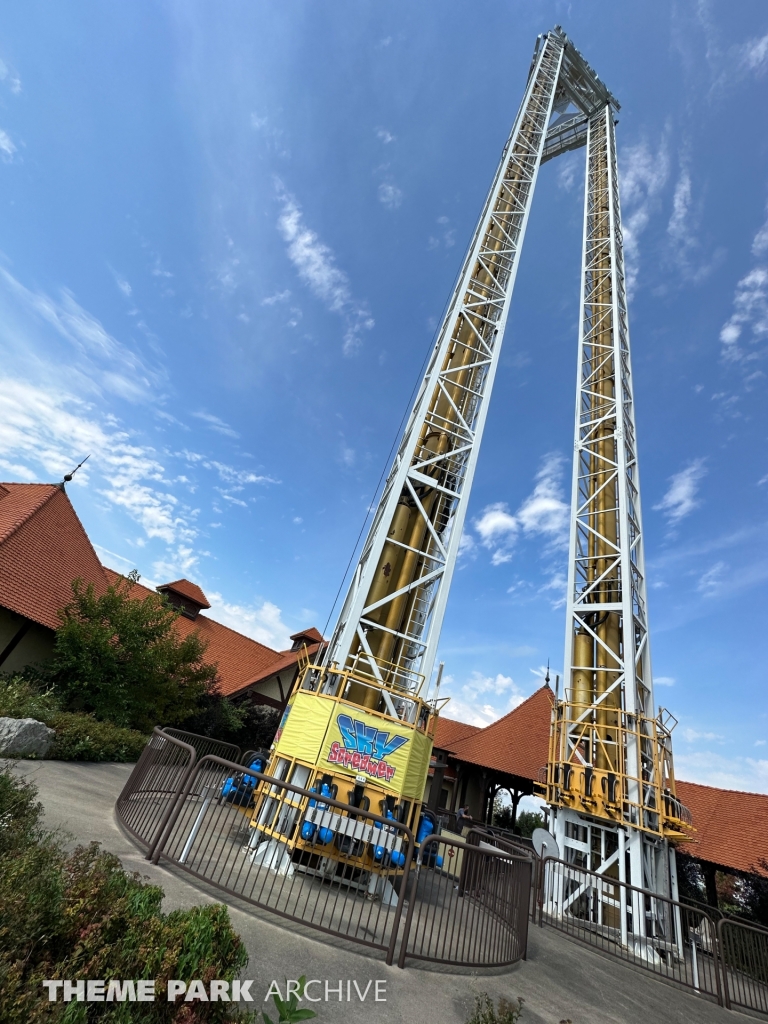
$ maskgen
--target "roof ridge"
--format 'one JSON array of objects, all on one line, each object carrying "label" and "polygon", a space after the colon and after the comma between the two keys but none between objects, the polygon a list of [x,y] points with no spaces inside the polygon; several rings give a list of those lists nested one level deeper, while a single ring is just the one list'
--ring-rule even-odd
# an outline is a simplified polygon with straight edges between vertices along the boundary
[{"label": "roof ridge", "polygon": [[217,620],[205,615],[201,612],[196,618],[210,622],[214,622],[217,626],[226,630],[238,636],[243,637],[258,645],[264,649],[274,654],[278,655],[290,652],[282,652],[269,647],[261,642]]},{"label": "roof ridge", "polygon": [[[508,713],[485,726],[480,727],[476,727],[478,732],[485,732],[505,722],[508,718],[516,713],[535,697],[540,694],[543,690],[547,690],[551,693],[551,689],[547,683],[544,684],[527,697],[516,707],[510,710]],[[465,737],[457,743],[465,743],[470,737]],[[469,723],[460,723],[464,725]]]},{"label": "roof ridge", "polygon": [[718,793],[729,793],[739,795],[761,796],[768,799],[768,794],[763,792],[748,790],[742,790],[730,789],[714,786],[707,784],[694,782],[683,779],[678,776],[675,782],[691,786],[696,786],[697,788],[713,790]]},{"label": "roof ridge", "polygon": [[[54,495],[60,488],[55,484],[31,483],[21,484],[16,486],[50,488],[49,492],[43,496],[41,500],[35,504],[15,523],[7,529],[5,533],[0,536],[0,544],[4,543],[7,539],[15,533],[31,519]],[[6,493],[11,494],[11,490]]]},{"label": "roof ridge", "polygon": [[[205,615],[201,612],[196,618],[208,622],[212,622],[218,627],[236,635],[247,639],[265,650],[277,655],[283,653],[267,646],[259,641],[221,622],[217,619]],[[134,582],[133,586],[139,587],[143,589],[150,595],[158,592],[149,588],[139,582]],[[107,572],[126,578],[123,574],[104,565]]]}]

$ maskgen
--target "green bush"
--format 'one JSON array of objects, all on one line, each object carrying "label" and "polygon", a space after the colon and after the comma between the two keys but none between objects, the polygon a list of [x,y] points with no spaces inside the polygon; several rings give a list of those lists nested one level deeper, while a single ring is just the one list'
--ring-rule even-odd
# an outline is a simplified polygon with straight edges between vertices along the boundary
[{"label": "green bush", "polygon": [[0,676],[0,717],[31,718],[41,721],[45,721],[60,710],[60,703],[52,688],[44,688],[20,674]]},{"label": "green bush", "polygon": [[[234,979],[248,962],[245,948],[231,926],[226,906],[212,905],[162,914],[162,889],[124,871],[118,859],[94,844],[66,855],[56,837],[42,829],[34,788],[5,771],[0,772],[0,1018],[6,1024],[83,1024],[94,1021],[134,1024],[198,1024],[250,1019],[240,1014],[237,1004],[166,1002],[167,979]],[[78,978],[121,979],[155,978],[154,1003],[50,1003],[41,980]]]},{"label": "green bush", "polygon": [[61,712],[47,718],[46,724],[55,729],[56,734],[48,759],[71,761],[118,762],[134,762],[138,759],[149,737],[137,731],[118,727],[108,722],[101,722],[88,715]]},{"label": "green bush", "polygon": [[217,667],[204,661],[206,645],[196,629],[182,637],[174,627],[179,614],[161,594],[148,592],[142,597],[135,596],[134,586],[140,577],[135,572],[119,579],[102,594],[97,594],[93,585],[77,579],[72,584],[73,600],[59,612],[61,623],[56,633],[53,657],[46,669],[65,710],[90,714],[123,727],[149,731],[157,724],[178,725],[197,711],[204,696],[216,689]]},{"label": "green bush", "polygon": [[42,689],[38,684],[21,675],[0,677],[0,717],[33,718],[44,723],[55,730],[56,735],[48,757],[57,760],[132,762],[137,760],[149,738],[140,732],[115,726],[109,722],[102,722],[89,715],[61,711],[59,702],[51,690]]},{"label": "green bush", "polygon": [[495,1007],[493,1002],[486,992],[476,998],[475,1011],[468,1020],[466,1024],[516,1024],[522,1012],[524,1001],[520,996],[514,1004],[502,997],[498,1000],[498,1007]]}]

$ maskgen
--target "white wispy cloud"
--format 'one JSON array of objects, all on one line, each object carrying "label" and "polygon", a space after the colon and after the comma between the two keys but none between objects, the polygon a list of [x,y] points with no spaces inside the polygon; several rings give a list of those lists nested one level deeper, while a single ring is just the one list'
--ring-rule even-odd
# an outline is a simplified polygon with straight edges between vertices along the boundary
[{"label": "white wispy cloud", "polygon": [[566,192],[571,192],[573,189],[579,176],[583,158],[581,154],[573,153],[566,153],[560,158],[562,162],[557,178],[557,183],[559,188]]},{"label": "white wispy cloud", "polygon": [[[517,535],[519,528],[519,524],[516,517],[509,512],[508,506],[504,503],[498,502],[486,507],[479,518],[475,520],[474,527],[480,537],[480,541],[482,545],[495,551],[502,551],[510,547]],[[511,558],[511,554],[505,560]]]},{"label": "white wispy cloud", "polygon": [[287,244],[288,254],[300,277],[324,304],[328,310],[341,316],[345,324],[343,347],[344,354],[350,355],[361,345],[363,332],[372,329],[374,322],[365,304],[353,298],[348,275],[337,265],[334,253],[304,222],[302,210],[295,198],[286,191],[282,183],[277,182],[277,191],[282,207],[277,226]]},{"label": "white wispy cloud", "polygon": [[709,741],[716,740],[721,740],[725,737],[721,735],[713,732],[704,732],[688,727],[681,730],[682,736],[688,742],[695,742],[701,740],[705,740]]},{"label": "white wispy cloud", "polygon": [[691,186],[690,173],[685,166],[681,171],[675,187],[675,192],[672,202],[672,215],[666,229],[674,239],[685,239],[687,231],[687,223],[691,200]]},{"label": "white wispy cloud", "polygon": [[510,676],[499,673],[493,676],[474,671],[464,683],[459,684],[453,676],[449,675],[444,676],[440,696],[450,696],[451,700],[446,710],[447,717],[481,727],[487,726],[520,705],[526,699],[526,695]]},{"label": "white wispy cloud", "polygon": [[282,620],[282,610],[270,601],[264,601],[260,604],[252,605],[241,605],[229,602],[218,592],[207,593],[211,608],[206,614],[218,621],[266,646],[278,650],[286,650],[290,645],[288,628]]},{"label": "white wispy cloud", "polygon": [[[12,365],[30,379],[40,380],[43,373],[50,372],[53,380],[69,382],[76,394],[113,394],[129,401],[148,401],[157,397],[157,389],[165,383],[168,375],[163,367],[142,357],[136,344],[126,344],[114,337],[99,320],[81,306],[69,290],[62,289],[58,300],[41,291],[35,292],[27,288],[4,268],[0,268],[0,316],[2,320],[2,344],[6,351],[6,369]],[[37,355],[41,340],[35,335],[35,329],[52,328],[57,338],[67,343],[57,360],[49,335],[44,346],[49,354],[46,368]]]},{"label": "white wispy cloud", "polygon": [[386,145],[396,140],[396,136],[387,130],[379,126],[376,131],[376,135],[378,139]]},{"label": "white wispy cloud", "polygon": [[761,259],[768,251],[768,218],[754,236],[751,252],[760,260],[737,284],[733,301],[733,313],[720,332],[723,358],[727,361],[745,364],[751,363],[764,353],[764,343],[768,337],[768,263]]},{"label": "white wispy cloud", "polygon": [[215,415],[203,411],[199,411],[191,414],[196,418],[202,421],[208,425],[210,429],[225,436],[237,439],[241,435],[225,422]]},{"label": "white wispy cloud", "polygon": [[514,515],[510,513],[508,505],[502,502],[494,503],[486,507],[473,524],[482,545],[492,551],[492,565],[499,565],[511,561],[514,543],[520,533],[529,536],[540,535],[546,537],[553,548],[563,547],[567,543],[569,508],[563,498],[562,481],[564,462],[562,456],[556,453],[549,453],[544,457],[541,468],[537,474],[533,492],[524,500]]},{"label": "white wispy cloud", "polygon": [[768,33],[760,37],[755,37],[749,40],[740,47],[740,61],[741,67],[750,72],[755,72],[760,75],[768,71]]},{"label": "white wispy cloud", "polygon": [[17,150],[17,148],[10,136],[5,130],[0,129],[0,157],[6,162],[11,162]]},{"label": "white wispy cloud", "polygon": [[670,486],[661,501],[653,506],[654,510],[662,511],[672,524],[676,524],[702,503],[696,498],[699,488],[699,484],[707,472],[704,459],[700,458],[693,461],[685,468],[670,478]]},{"label": "white wispy cloud", "polygon": [[667,143],[664,137],[655,153],[645,141],[634,146],[622,149],[619,154],[622,198],[622,220],[627,291],[631,296],[636,289],[640,263],[640,238],[647,227],[652,213],[658,205],[661,192],[669,178],[669,157]]},{"label": "white wispy cloud", "polygon": [[439,226],[437,230],[437,235],[430,235],[427,246],[429,250],[439,249],[443,245],[446,249],[451,248],[455,245],[455,239],[456,229],[450,226],[450,220],[446,215],[442,215],[435,220]]},{"label": "white wispy cloud", "polygon": [[523,503],[517,513],[517,517],[525,533],[546,535],[557,544],[562,545],[567,539],[569,508],[563,499],[562,488],[562,479],[565,461],[559,453],[549,453],[544,457],[542,466],[536,477],[536,484],[533,492]]},{"label": "white wispy cloud", "polygon": [[132,287],[128,281],[113,269],[112,272],[116,285],[121,293],[127,298],[131,297],[132,293]]},{"label": "white wispy cloud", "polygon": [[695,284],[699,283],[710,274],[725,253],[722,249],[717,249],[712,255],[704,256],[702,252],[702,244],[698,234],[699,224],[699,215],[693,199],[693,183],[687,160],[684,156],[681,160],[681,168],[674,190],[672,211],[667,227],[667,233],[670,241],[671,261],[685,279]]},{"label": "white wispy cloud", "polygon": [[380,203],[390,209],[395,209],[401,205],[403,196],[402,192],[397,186],[390,182],[385,182],[379,185],[378,194],[378,198]]},{"label": "white wispy cloud", "polygon": [[20,77],[4,60],[0,59],[0,82],[8,86],[13,94],[20,94],[22,87]]},{"label": "white wispy cloud", "polygon": [[712,750],[693,750],[685,752],[678,750],[675,754],[675,768],[677,777],[690,781],[720,788],[762,793],[768,793],[768,759],[761,759],[739,756],[729,757]]},{"label": "white wispy cloud", "polygon": [[548,581],[539,588],[539,593],[553,592],[554,596],[551,602],[553,608],[556,609],[565,605],[567,594],[567,578],[564,572],[560,571],[555,571],[551,576]]},{"label": "white wispy cloud", "polygon": [[276,293],[261,300],[261,306],[270,306],[287,301],[287,299],[291,297],[291,292],[288,288],[284,290]]},{"label": "white wispy cloud", "polygon": [[718,561],[702,574],[698,580],[697,589],[706,597],[716,596],[723,586],[724,582],[723,575],[728,567],[726,563],[722,561]]},{"label": "white wispy cloud", "polygon": [[143,530],[148,538],[157,538],[170,545],[191,541],[196,534],[193,512],[169,492],[165,469],[154,448],[137,443],[108,416],[100,416],[90,405],[60,389],[43,388],[10,378],[1,378],[0,383],[0,456],[21,465],[25,478],[59,480],[89,453],[91,457],[74,479],[75,486],[86,486],[92,477],[97,478],[98,492],[113,506],[122,508]]},{"label": "white wispy cloud", "polygon": [[458,557],[460,559],[464,557],[470,558],[475,554],[476,548],[476,544],[471,534],[466,528],[462,531],[462,535],[459,542]]},{"label": "white wispy cloud", "polygon": [[662,676],[655,676],[653,680],[654,685],[669,687],[674,686],[676,681],[674,677]]}]

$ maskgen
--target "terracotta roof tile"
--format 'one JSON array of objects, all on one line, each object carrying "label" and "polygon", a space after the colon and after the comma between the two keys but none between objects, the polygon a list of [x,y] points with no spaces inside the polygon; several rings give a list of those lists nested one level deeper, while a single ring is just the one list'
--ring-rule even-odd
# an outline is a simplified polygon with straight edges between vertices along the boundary
[{"label": "terracotta roof tile", "polygon": [[[737,871],[758,870],[760,858],[768,859],[768,795],[719,789],[677,779],[676,795],[691,812],[696,833],[693,841],[680,844],[680,849],[694,856]],[[539,768],[547,762],[553,696],[548,687],[542,687],[519,707],[500,720],[483,729],[462,726],[471,732],[462,739],[455,739],[457,728],[463,724],[440,718],[434,745],[449,750],[454,758],[536,781]]]},{"label": "terracotta roof tile", "polygon": [[300,631],[291,635],[289,639],[294,640],[306,638],[311,641],[321,643],[324,639],[321,633],[314,627],[308,628],[310,629]]},{"label": "terracotta roof tile", "polygon": [[[176,630],[184,638],[196,630],[207,644],[205,661],[218,664],[220,682],[219,687],[221,693],[227,696],[234,694],[245,687],[253,676],[281,658],[278,652],[201,614],[193,621],[181,615],[176,621]],[[154,592],[139,583],[133,585],[130,592],[133,597],[141,599]],[[116,583],[120,575],[112,570],[104,569],[111,583]]]},{"label": "terracotta roof tile", "polygon": [[518,707],[496,722],[455,743],[450,751],[461,760],[510,774],[534,780],[538,778],[540,768],[547,763],[548,756],[551,713],[553,695],[549,685],[544,685]]},{"label": "terracotta roof tile", "polygon": [[207,609],[211,607],[205,595],[199,586],[186,579],[183,578],[176,581],[158,586],[157,591],[161,593],[168,591],[175,593],[199,606],[200,608]]},{"label": "terracotta roof tile", "polygon": [[59,627],[58,610],[72,600],[72,581],[78,577],[94,585],[99,593],[107,586],[103,568],[65,491],[57,485],[6,483],[0,496],[0,605],[52,629]]},{"label": "terracotta roof tile", "polygon": [[433,746],[437,748],[449,751],[453,750],[455,744],[459,741],[467,738],[480,730],[479,727],[460,722],[441,716],[438,717]]},{"label": "terracotta roof tile", "polygon": [[759,870],[759,859],[768,860],[768,795],[721,789],[678,780],[676,786],[677,796],[691,812],[696,833],[693,840],[680,845],[680,850],[698,858],[740,871]]},{"label": "terracotta roof tile", "polygon": [[[296,665],[299,659],[304,653],[304,648],[294,651],[287,651],[278,653],[274,662],[266,666],[244,686],[252,686],[264,681],[271,677]],[[306,645],[306,654],[311,659],[322,647],[321,643]]]}]

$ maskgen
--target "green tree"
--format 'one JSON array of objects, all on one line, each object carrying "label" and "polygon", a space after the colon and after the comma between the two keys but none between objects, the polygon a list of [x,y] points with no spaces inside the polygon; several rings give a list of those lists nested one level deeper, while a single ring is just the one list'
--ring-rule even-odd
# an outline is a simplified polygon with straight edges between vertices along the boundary
[{"label": "green tree", "polygon": [[119,726],[149,731],[158,723],[169,725],[179,724],[196,712],[204,698],[214,691],[218,667],[204,661],[206,645],[195,630],[184,638],[173,628],[179,613],[160,594],[150,593],[142,599],[131,597],[131,590],[138,577],[136,572],[121,578],[98,596],[93,586],[78,579],[73,582],[73,601],[60,611],[61,626],[57,630],[53,657],[50,668],[55,690],[66,710],[89,713]]},{"label": "green tree", "polygon": [[517,825],[520,835],[527,838],[531,838],[536,828],[546,828],[546,823],[544,815],[540,813],[528,811],[523,811],[518,814],[517,821]]}]

